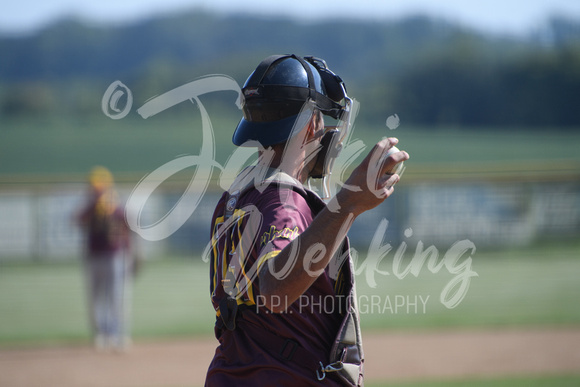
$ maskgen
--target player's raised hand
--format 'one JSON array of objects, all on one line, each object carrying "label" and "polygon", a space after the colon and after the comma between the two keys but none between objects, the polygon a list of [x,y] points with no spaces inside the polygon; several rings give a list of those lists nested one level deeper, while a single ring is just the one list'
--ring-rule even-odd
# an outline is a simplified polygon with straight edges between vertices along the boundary
[{"label": "player's raised hand", "polygon": [[335,198],[341,211],[348,211],[356,215],[376,207],[392,194],[395,185],[399,180],[400,176],[396,173],[392,173],[397,165],[409,159],[408,153],[404,151],[396,151],[389,153],[398,142],[397,138],[386,138],[376,144],[365,158],[354,170],[342,188],[337,194]]}]

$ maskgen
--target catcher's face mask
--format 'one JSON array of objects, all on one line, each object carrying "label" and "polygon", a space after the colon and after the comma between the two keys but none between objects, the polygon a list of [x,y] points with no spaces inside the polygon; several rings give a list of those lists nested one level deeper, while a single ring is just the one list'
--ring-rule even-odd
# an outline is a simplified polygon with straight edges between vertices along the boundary
[{"label": "catcher's face mask", "polygon": [[318,70],[323,82],[326,94],[333,102],[331,110],[324,107],[316,106],[322,113],[330,117],[336,121],[334,125],[325,127],[325,132],[321,139],[320,148],[315,165],[310,175],[311,178],[322,179],[323,194],[323,198],[330,198],[330,193],[329,178],[335,161],[343,147],[343,143],[349,132],[351,125],[351,119],[353,107],[353,102],[347,95],[345,85],[341,78],[329,70],[326,64],[323,60],[312,57],[305,57],[304,59],[314,66]]}]

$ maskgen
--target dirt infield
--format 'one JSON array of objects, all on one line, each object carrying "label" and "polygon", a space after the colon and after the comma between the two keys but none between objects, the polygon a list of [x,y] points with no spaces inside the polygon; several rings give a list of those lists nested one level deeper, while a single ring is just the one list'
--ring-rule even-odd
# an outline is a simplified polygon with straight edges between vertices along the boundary
[{"label": "dirt infield", "polygon": [[[493,376],[580,373],[580,328],[561,329],[537,329],[517,330],[396,333],[364,333],[366,380],[404,380],[430,378],[489,377]],[[205,372],[216,345],[214,339],[181,339],[183,340],[137,342],[129,352],[124,354],[98,353],[88,346],[58,347],[34,349],[0,349],[0,387],[39,386],[80,387],[179,387],[203,385]]]}]

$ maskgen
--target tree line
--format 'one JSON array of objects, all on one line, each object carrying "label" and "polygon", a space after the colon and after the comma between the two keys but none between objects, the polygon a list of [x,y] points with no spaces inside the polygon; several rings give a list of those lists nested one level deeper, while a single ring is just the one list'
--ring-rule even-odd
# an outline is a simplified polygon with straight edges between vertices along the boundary
[{"label": "tree line", "polygon": [[394,112],[408,123],[435,126],[457,126],[463,128],[486,126],[507,126],[533,128],[557,127],[570,130],[580,127],[580,112],[577,95],[580,90],[580,22],[563,18],[551,18],[542,28],[523,37],[492,36],[448,22],[424,16],[416,16],[382,22],[342,19],[302,22],[284,18],[269,19],[236,14],[229,15],[193,10],[187,13],[157,17],[130,24],[113,26],[91,25],[72,19],[62,20],[30,35],[0,37],[0,120],[33,115],[67,115],[88,116],[100,113],[100,99],[107,86],[118,78],[133,89],[136,98],[146,99],[203,75],[217,73],[230,75],[241,85],[263,57],[273,53],[290,53],[321,56],[345,80],[349,93],[361,102],[361,119],[375,123],[382,122]]}]

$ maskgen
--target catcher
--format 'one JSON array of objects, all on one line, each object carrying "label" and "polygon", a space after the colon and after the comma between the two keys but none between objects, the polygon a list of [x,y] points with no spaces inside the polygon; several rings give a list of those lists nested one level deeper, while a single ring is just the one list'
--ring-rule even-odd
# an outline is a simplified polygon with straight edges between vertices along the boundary
[{"label": "catcher", "polygon": [[[319,58],[290,55],[273,55],[261,62],[242,87],[244,99],[243,116],[233,135],[234,145],[258,147],[259,155],[256,164],[244,169],[218,202],[212,219],[211,240],[210,283],[211,299],[216,312],[215,334],[219,343],[206,377],[206,386],[315,386],[362,385],[364,358],[347,232],[357,216],[377,206],[392,194],[400,176],[389,172],[398,164],[408,159],[409,155],[403,151],[386,154],[398,141],[392,137],[377,143],[336,194],[326,203],[306,184],[312,179],[323,179],[324,197],[329,194],[328,177],[350,126],[353,102],[347,95],[343,81]],[[325,120],[333,120],[335,125],[325,127]]]}]

